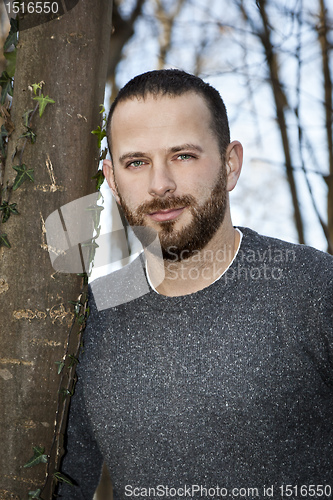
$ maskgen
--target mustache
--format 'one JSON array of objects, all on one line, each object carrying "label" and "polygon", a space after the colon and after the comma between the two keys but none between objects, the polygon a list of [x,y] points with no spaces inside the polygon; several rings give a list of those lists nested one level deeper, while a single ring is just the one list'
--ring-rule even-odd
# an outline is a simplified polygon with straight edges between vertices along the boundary
[{"label": "mustache", "polygon": [[169,197],[164,199],[155,199],[151,201],[143,203],[138,207],[136,211],[137,215],[142,216],[148,213],[152,213],[157,212],[161,210],[176,209],[190,206],[191,205],[196,205],[196,201],[194,197],[190,195],[186,195],[182,196]]}]

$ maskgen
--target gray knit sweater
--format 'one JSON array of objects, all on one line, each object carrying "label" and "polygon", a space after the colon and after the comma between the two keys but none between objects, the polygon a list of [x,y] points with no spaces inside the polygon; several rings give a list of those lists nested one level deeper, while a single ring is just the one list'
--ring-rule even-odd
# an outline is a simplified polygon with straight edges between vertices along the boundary
[{"label": "gray knit sweater", "polygon": [[[102,462],[106,461],[113,483],[115,500],[131,498],[273,498],[312,498],[304,487],[323,485],[326,490],[317,489],[315,498],[332,498],[333,474],[333,257],[313,249],[262,236],[249,229],[241,228],[244,236],[235,260],[222,277],[210,286],[191,295],[176,297],[161,296],[152,290],[129,302],[97,311],[92,294],[90,301],[91,312],[85,336],[85,346],[78,372],[79,380],[71,404],[67,448],[62,470],[76,482],[76,487],[62,487],[60,494],[67,500],[92,499],[100,474]],[[136,286],[134,268],[141,263],[139,259],[117,273],[128,290]],[[106,296],[114,292],[113,276],[99,278],[93,289]]]}]

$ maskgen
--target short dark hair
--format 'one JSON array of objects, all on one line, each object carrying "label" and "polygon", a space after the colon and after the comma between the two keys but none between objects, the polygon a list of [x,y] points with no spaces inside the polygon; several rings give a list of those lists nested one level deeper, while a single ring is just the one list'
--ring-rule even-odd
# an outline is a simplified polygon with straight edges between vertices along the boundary
[{"label": "short dark hair", "polygon": [[179,96],[188,92],[192,92],[196,93],[204,98],[211,113],[212,119],[211,127],[218,140],[221,156],[224,162],[227,147],[230,142],[230,132],[226,108],[222,98],[217,90],[197,76],[175,69],[164,69],[146,72],[133,78],[121,89],[111,106],[107,122],[107,137],[110,154],[111,156],[111,122],[114,111],[119,102],[135,97],[138,98],[144,98],[148,95],[156,95]]}]

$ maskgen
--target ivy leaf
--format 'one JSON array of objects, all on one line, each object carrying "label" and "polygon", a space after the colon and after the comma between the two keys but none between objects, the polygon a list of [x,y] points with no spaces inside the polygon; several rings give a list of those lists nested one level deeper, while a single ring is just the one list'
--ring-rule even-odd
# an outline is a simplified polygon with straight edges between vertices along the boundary
[{"label": "ivy leaf", "polygon": [[7,247],[7,248],[11,248],[11,246],[10,244],[6,233],[2,233],[4,234],[0,234],[0,248],[3,245]]},{"label": "ivy leaf", "polygon": [[11,214],[18,215],[19,213],[15,206],[18,204],[14,203],[10,204],[6,201],[4,201],[0,206],[0,211],[2,211],[2,221],[3,223],[7,222]]},{"label": "ivy leaf", "polygon": [[62,394],[64,399],[68,396],[73,396],[73,391],[69,391],[67,388],[62,388],[59,392]]},{"label": "ivy leaf", "polygon": [[29,121],[30,117],[33,112],[33,110],[31,109],[29,110],[27,110],[22,116],[24,124],[24,126],[28,128],[29,126]]},{"label": "ivy leaf", "polygon": [[36,499],[40,500],[40,497],[41,489],[38,489],[34,491],[29,491],[28,495],[28,499]]},{"label": "ivy leaf", "polygon": [[71,360],[71,361],[68,367],[70,368],[74,366],[79,363],[79,361],[74,355],[70,355],[68,356]]},{"label": "ivy leaf", "polygon": [[34,454],[24,466],[24,468],[29,468],[37,465],[41,463],[47,463],[48,459],[47,460],[47,455],[44,454],[45,448],[43,447],[33,447]]},{"label": "ivy leaf", "polygon": [[55,472],[53,475],[53,477],[57,479],[59,481],[67,484],[71,486],[75,486],[74,485],[70,479],[66,476],[63,474],[59,472]]},{"label": "ivy leaf", "polygon": [[67,302],[71,303],[70,304],[74,305],[74,311],[76,315],[79,314],[81,309],[82,305],[80,301],[73,301],[71,300]]},{"label": "ivy leaf", "polygon": [[41,117],[43,114],[47,105],[48,104],[52,104],[56,102],[48,96],[44,97],[44,96],[42,93],[40,96],[32,98],[35,100],[39,102],[39,116]]},{"label": "ivy leaf", "polygon": [[96,130],[94,130],[91,132],[92,134],[97,136],[98,140],[98,145],[99,149],[101,147],[101,143],[104,137],[106,137],[106,131],[99,126],[98,127]]},{"label": "ivy leaf", "polygon": [[6,99],[7,95],[8,94],[12,96],[13,94],[13,89],[12,84],[13,80],[9,75],[7,71],[3,71],[0,77],[0,86],[2,87],[1,100],[1,104],[4,104]]},{"label": "ivy leaf", "polygon": [[101,152],[99,158],[100,161],[106,159],[108,149],[107,151],[107,148],[104,148]]},{"label": "ivy leaf", "polygon": [[33,145],[36,141],[37,136],[36,134],[30,127],[26,126],[27,129],[25,133],[20,136],[19,138],[26,138],[30,139],[30,140]]},{"label": "ivy leaf", "polygon": [[96,190],[99,190],[104,181],[105,178],[102,170],[98,170],[98,171],[92,178],[92,179],[96,179]]},{"label": "ivy leaf", "polygon": [[0,144],[1,152],[4,158],[5,156],[6,158],[6,150],[5,148],[6,140],[9,134],[5,127],[5,125],[2,125],[0,131],[0,139],[1,137]]},{"label": "ivy leaf", "polygon": [[37,93],[38,88],[40,90],[42,90],[42,88],[41,84],[37,84],[35,83],[30,86],[33,88],[33,89],[35,96]]},{"label": "ivy leaf", "polygon": [[17,166],[12,167],[13,169],[17,171],[17,175],[14,181],[13,190],[14,191],[20,187],[26,180],[31,180],[29,181],[34,182],[34,176],[33,174],[34,170],[32,169],[28,169],[26,165],[22,164]]},{"label": "ivy leaf", "polygon": [[4,51],[8,50],[9,49],[12,44],[16,47],[18,40],[18,34],[17,36],[18,30],[18,20],[11,17],[10,22],[10,30],[6,40],[4,44]]},{"label": "ivy leaf", "polygon": [[58,365],[58,369],[57,371],[58,375],[60,374],[63,369],[65,365],[66,364],[62,361],[57,361],[54,363]]},{"label": "ivy leaf", "polygon": [[13,51],[4,53],[4,56],[7,61],[7,65],[6,69],[8,74],[10,77],[14,77],[16,65],[16,60],[17,50],[16,47]]},{"label": "ivy leaf", "polygon": [[[92,217],[95,229],[99,226],[101,213],[104,209],[105,208],[100,205],[95,204],[87,207],[85,210],[89,212]],[[81,246],[85,246],[84,244]]]},{"label": "ivy leaf", "polygon": [[99,245],[92,239],[86,242],[81,244],[82,249],[83,248],[87,248],[94,249],[99,248]]}]

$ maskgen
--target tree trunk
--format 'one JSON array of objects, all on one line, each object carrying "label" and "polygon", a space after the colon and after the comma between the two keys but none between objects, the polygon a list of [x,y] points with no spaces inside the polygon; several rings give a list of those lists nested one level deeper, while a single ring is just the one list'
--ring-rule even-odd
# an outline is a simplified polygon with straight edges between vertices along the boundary
[{"label": "tree trunk", "polygon": [[1,340],[0,371],[1,405],[0,422],[2,451],[0,461],[0,499],[26,499],[29,492],[41,488],[43,500],[51,498],[52,485],[43,489],[48,469],[46,463],[30,468],[22,468],[33,454],[33,447],[45,447],[45,455],[50,454],[54,434],[58,403],[59,379],[56,362],[62,360],[67,344],[67,338],[73,322],[73,306],[68,302],[77,300],[81,290],[81,278],[75,275],[55,273],[51,266],[45,238],[44,223],[49,214],[63,205],[94,191],[96,182],[91,179],[98,167],[97,138],[90,133],[100,125],[99,105],[103,102],[111,25],[111,0],[80,0],[73,9],[58,19],[23,31],[19,35],[17,62],[11,118],[16,128],[10,139],[5,170],[5,185],[11,186],[17,173],[12,167],[20,164],[20,152],[23,142],[19,137],[25,130],[21,116],[37,104],[27,86],[44,81],[43,94],[49,96],[56,102],[47,106],[42,117],[34,115],[31,127],[37,135],[36,144],[26,144],[21,161],[34,171],[34,182],[25,181],[20,188],[11,193],[10,203],[17,203],[18,215],[12,215],[2,227],[12,247],[0,246],[0,336]]},{"label": "tree trunk", "polygon": [[276,110],[276,115],[277,121],[280,131],[281,138],[285,159],[286,176],[289,184],[292,200],[294,212],[294,219],[298,235],[298,240],[300,244],[305,244],[303,219],[301,213],[299,200],[293,168],[292,164],[291,151],[285,113],[285,109],[287,106],[287,99],[279,75],[278,62],[271,40],[271,31],[270,24],[266,10],[266,0],[257,0],[257,4],[262,19],[263,27],[263,31],[258,34],[264,49],[270,74],[270,79]]}]

